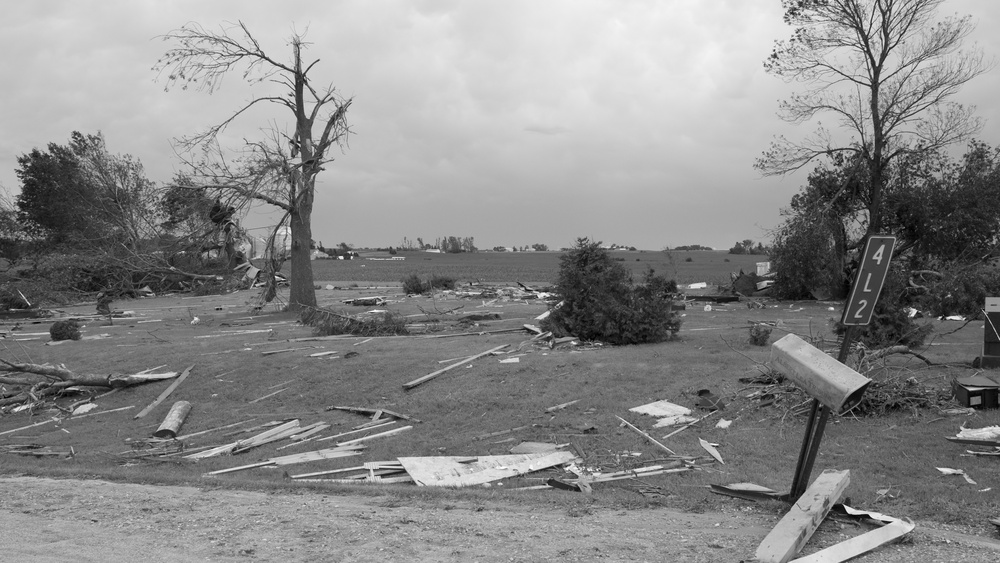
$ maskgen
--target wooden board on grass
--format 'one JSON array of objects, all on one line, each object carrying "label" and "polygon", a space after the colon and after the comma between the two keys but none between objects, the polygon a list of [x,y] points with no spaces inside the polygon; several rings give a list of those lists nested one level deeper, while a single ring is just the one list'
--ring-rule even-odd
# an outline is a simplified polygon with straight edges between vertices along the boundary
[{"label": "wooden board on grass", "polygon": [[850,470],[841,471],[827,470],[822,473],[793,505],[789,511],[770,532],[756,550],[756,558],[763,563],[785,563],[792,559],[808,541],[850,482]]},{"label": "wooden board on grass", "polygon": [[403,457],[397,458],[417,485],[430,486],[462,487],[487,483],[567,463],[574,459],[575,455],[569,452],[546,453],[488,456],[479,456],[475,462],[468,462],[468,457],[446,456],[424,457]]}]

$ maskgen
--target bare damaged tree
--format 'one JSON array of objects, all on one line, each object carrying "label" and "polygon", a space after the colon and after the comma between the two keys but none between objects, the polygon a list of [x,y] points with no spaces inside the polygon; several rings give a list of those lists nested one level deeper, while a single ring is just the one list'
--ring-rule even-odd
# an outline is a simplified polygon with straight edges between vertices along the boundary
[{"label": "bare damaged tree", "polygon": [[[230,71],[239,70],[248,83],[273,82],[285,90],[285,95],[258,95],[220,123],[197,135],[180,141],[180,146],[191,154],[202,148],[201,158],[187,160],[203,187],[217,188],[230,194],[234,200],[266,202],[285,211],[291,228],[291,285],[289,308],[317,305],[309,253],[312,240],[311,221],[317,176],[325,164],[332,161],[331,149],[344,146],[349,132],[345,115],[353,99],[342,97],[331,84],[318,90],[307,76],[319,59],[303,66],[302,51],[307,45],[299,33],[291,36],[292,62],[284,63],[270,57],[241,21],[212,32],[193,22],[163,36],[164,40],[176,43],[158,62],[153,69],[167,75],[167,89],[179,83],[184,90],[190,86],[212,93]],[[232,164],[224,158],[204,158],[208,155],[222,156],[215,140],[231,123],[258,104],[276,104],[288,110],[294,118],[294,130],[290,135],[273,128],[270,136],[260,141],[247,141],[243,158]]]},{"label": "bare damaged tree", "polygon": [[885,185],[891,164],[902,155],[932,151],[968,138],[982,127],[980,120],[973,115],[974,109],[951,101],[962,85],[990,68],[979,49],[962,50],[962,42],[974,28],[969,17],[936,19],[936,9],[944,0],[783,0],[784,21],[795,28],[790,40],[778,42],[764,65],[768,73],[807,85],[806,90],[780,103],[779,115],[789,123],[803,123],[821,114],[833,114],[846,136],[837,137],[821,125],[813,135],[798,142],[779,137],[754,165],[766,175],[779,175],[795,171],[823,156],[861,164],[858,181],[865,187],[863,197],[868,216],[868,234],[882,229]]}]

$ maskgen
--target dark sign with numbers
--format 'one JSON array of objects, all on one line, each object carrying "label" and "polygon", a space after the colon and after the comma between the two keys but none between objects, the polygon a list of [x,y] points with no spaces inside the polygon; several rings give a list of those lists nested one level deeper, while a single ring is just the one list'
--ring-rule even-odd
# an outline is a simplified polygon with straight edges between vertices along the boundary
[{"label": "dark sign with numbers", "polygon": [[870,323],[875,305],[886,278],[896,238],[892,236],[875,236],[869,237],[864,249],[858,271],[853,283],[845,307],[842,321],[844,325],[866,325]]}]

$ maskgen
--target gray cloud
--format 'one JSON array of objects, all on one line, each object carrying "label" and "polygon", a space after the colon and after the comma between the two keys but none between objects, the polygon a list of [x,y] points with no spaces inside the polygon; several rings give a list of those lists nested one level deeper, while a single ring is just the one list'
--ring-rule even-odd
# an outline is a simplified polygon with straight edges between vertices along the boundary
[{"label": "gray cloud", "polygon": [[[249,87],[234,73],[213,96],[195,91],[165,91],[150,69],[167,46],[155,37],[193,20],[209,27],[242,19],[275,58],[288,60],[287,39],[293,31],[306,31],[310,56],[321,59],[312,75],[356,98],[349,117],[355,133],[347,150],[321,174],[314,231],[318,240],[395,246],[403,237],[472,236],[484,247],[542,242],[559,248],[581,235],[646,248],[699,243],[725,247],[745,238],[762,239],[803,178],[761,179],[751,165],[775,134],[804,135],[808,131],[779,122],[775,102],[795,89],[763,73],[762,64],[774,40],[787,37],[778,1],[768,0],[633,1],[570,0],[306,2],[258,3],[223,1],[50,0],[7,4],[0,26],[0,73],[5,76],[0,121],[0,184],[16,192],[16,156],[51,142],[65,143],[72,131],[104,131],[110,150],[140,157],[153,181],[167,182],[179,166],[169,141],[216,123],[254,95],[274,92],[267,83]],[[1000,42],[989,32],[1000,24],[1000,4],[955,0],[944,7],[982,19],[976,38],[988,53],[1000,54]],[[961,95],[991,121],[981,138],[995,144],[997,71],[967,86]],[[272,108],[255,112],[226,131],[233,147],[273,123],[288,124],[287,116]],[[248,221],[263,224],[272,218],[260,209]]]}]

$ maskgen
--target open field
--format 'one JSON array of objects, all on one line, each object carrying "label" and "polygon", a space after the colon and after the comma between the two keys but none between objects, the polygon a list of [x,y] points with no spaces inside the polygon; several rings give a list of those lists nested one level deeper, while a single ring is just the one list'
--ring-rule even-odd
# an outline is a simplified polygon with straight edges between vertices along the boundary
[{"label": "open field", "polygon": [[[792,332],[830,349],[836,345],[828,324],[841,304],[813,302],[777,303],[753,311],[740,304],[687,308],[678,341],[642,346],[539,346],[520,327],[548,308],[541,300],[469,297],[446,292],[427,297],[403,297],[396,282],[419,263],[428,272],[465,279],[466,262],[435,254],[428,260],[331,262],[330,267],[351,266],[348,285],[321,260],[315,277],[338,287],[317,291],[321,304],[352,315],[367,308],[342,305],[344,299],[382,295],[387,308],[438,331],[429,335],[292,342],[313,332],[274,308],[249,318],[246,303],[256,292],[204,297],[172,296],[113,304],[115,309],[135,311],[131,319],[85,322],[84,336],[109,336],[46,347],[48,321],[25,321],[2,342],[5,359],[62,364],[73,371],[101,373],[193,368],[189,377],[144,419],[132,418],[165,390],[168,381],[127,388],[95,399],[95,415],[74,419],[46,404],[0,417],[0,446],[31,446],[74,455],[26,456],[0,452],[2,473],[267,491],[379,496],[383,505],[484,506],[489,510],[558,511],[578,518],[597,513],[641,514],[656,509],[751,515],[742,525],[753,534],[770,527],[785,508],[780,502],[756,503],[713,495],[706,486],[748,481],[784,492],[790,484],[805,424],[801,408],[809,399],[791,386],[764,387],[740,380],[768,361],[770,349],[748,345],[748,321],[776,322],[774,338]],[[943,440],[964,425],[978,427],[1000,424],[998,410],[952,417],[930,407],[875,418],[837,417],[828,426],[812,476],[827,468],[851,470],[850,505],[917,520],[920,529],[955,530],[989,539],[997,534],[985,519],[1000,515],[998,458],[967,456],[965,447]],[[510,491],[565,475],[559,471],[529,473],[487,488],[443,490],[406,484],[348,485],[292,481],[288,476],[405,457],[503,455],[522,441],[563,443],[589,466],[612,472],[671,462],[670,456],[619,422],[620,416],[680,455],[697,457],[695,471],[596,484],[592,495],[556,490]],[[210,431],[183,442],[187,448],[222,444],[258,433],[240,430],[287,419],[331,424],[320,438],[351,430],[367,417],[326,407],[347,406],[389,410],[419,419],[405,432],[368,441],[362,456],[275,468],[261,467],[210,477],[205,473],[332,446],[333,441],[268,444],[237,455],[193,460],[136,457],[175,400],[193,403],[181,434]],[[934,321],[935,335],[922,353],[934,366],[909,356],[892,356],[876,373],[903,374],[918,384],[946,391],[953,377],[977,373],[968,366],[982,344],[983,324]],[[659,399],[694,408],[699,389],[709,389],[725,401],[725,410],[668,439],[669,428],[653,428],[654,419],[628,410]],[[692,262],[673,260],[680,283],[718,279],[740,263],[721,253],[692,253]],[[496,273],[499,289],[516,280],[543,282],[558,253],[524,253],[523,270]],[[402,384],[503,344],[505,354],[473,360],[407,391]],[[725,560],[751,557],[754,536],[726,545]],[[918,535],[899,562],[937,545],[935,537]],[[849,531],[832,523],[812,545],[840,541]],[[698,440],[716,442],[725,464],[712,463]],[[963,469],[977,484],[939,474],[935,467]],[[513,255],[484,254],[483,265],[512,259]],[[66,314],[90,314],[93,303],[64,309]],[[458,324],[460,317],[486,313],[494,318]],[[708,555],[683,559],[712,562],[721,552],[708,547]],[[64,407],[81,399],[73,395],[58,401]],[[625,253],[634,262],[651,253]],[[714,426],[719,419],[733,421],[727,429]],[[232,544],[218,552],[239,555]],[[746,269],[760,258],[746,257]],[[760,400],[764,389],[773,401]]]},{"label": "open field", "polygon": [[[518,281],[528,284],[550,284],[555,282],[558,274],[560,251],[507,253],[483,252],[468,254],[444,254],[420,252],[408,252],[398,253],[406,260],[314,260],[314,279],[325,281],[349,281],[392,284],[411,274],[426,276],[433,274],[448,276],[463,282],[478,281],[513,284]],[[630,269],[637,279],[649,268],[681,284],[700,282],[715,284],[729,284],[729,273],[742,269],[747,272],[756,271],[755,263],[768,260],[766,256],[744,255],[731,255],[723,251],[614,251],[612,256]]]}]

